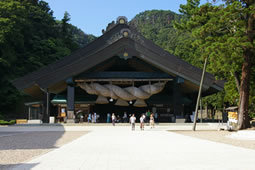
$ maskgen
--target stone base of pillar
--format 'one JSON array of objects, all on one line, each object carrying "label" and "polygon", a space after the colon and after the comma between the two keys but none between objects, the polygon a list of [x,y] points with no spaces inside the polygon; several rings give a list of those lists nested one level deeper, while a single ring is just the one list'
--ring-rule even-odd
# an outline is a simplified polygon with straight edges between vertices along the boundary
[{"label": "stone base of pillar", "polygon": [[75,123],[74,117],[75,119],[74,112],[75,111],[67,111],[67,118],[66,123]]},{"label": "stone base of pillar", "polygon": [[74,119],[75,118],[74,113],[74,111],[67,111],[67,119]]},{"label": "stone base of pillar", "polygon": [[66,123],[75,123],[75,120],[73,119],[68,119],[67,118]]}]

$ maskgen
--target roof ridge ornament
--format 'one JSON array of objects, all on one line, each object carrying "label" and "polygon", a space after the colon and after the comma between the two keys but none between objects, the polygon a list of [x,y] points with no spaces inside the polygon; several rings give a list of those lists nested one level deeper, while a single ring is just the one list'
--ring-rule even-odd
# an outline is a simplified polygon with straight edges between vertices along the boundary
[{"label": "roof ridge ornament", "polygon": [[128,21],[127,17],[123,16],[119,16],[116,21],[117,24],[127,24],[128,22]]},{"label": "roof ridge ornament", "polygon": [[109,31],[110,30],[116,25],[115,22],[116,21],[113,21],[107,25],[106,30],[103,29],[102,32],[103,35],[104,33]]},{"label": "roof ridge ornament", "polygon": [[117,32],[110,37],[107,41],[107,44],[111,44],[115,42],[124,37],[127,38],[131,36],[132,34],[131,35],[131,30],[127,28],[124,28],[122,29],[118,32]]},{"label": "roof ridge ornament", "polygon": [[131,35],[131,30],[127,28],[122,28],[124,29],[120,29],[122,30],[120,31],[123,36],[127,38],[128,37]]},{"label": "roof ridge ornament", "polygon": [[123,16],[119,16],[116,20],[116,24],[115,21],[113,21],[107,25],[106,30],[102,29],[102,34],[106,33],[107,32],[112,29],[112,28],[118,24],[128,24],[128,20],[127,17]]}]

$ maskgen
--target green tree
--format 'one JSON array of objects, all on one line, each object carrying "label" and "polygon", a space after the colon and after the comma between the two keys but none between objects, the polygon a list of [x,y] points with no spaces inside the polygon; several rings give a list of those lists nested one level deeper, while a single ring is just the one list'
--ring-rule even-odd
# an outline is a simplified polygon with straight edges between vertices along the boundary
[{"label": "green tree", "polygon": [[[180,30],[189,30],[195,39],[192,46],[196,46],[199,50],[200,54],[203,58],[208,57],[210,62],[208,66],[208,70],[213,73],[219,78],[224,78],[228,80],[225,86],[226,96],[230,98],[234,96],[236,99],[239,88],[239,129],[241,129],[249,127],[249,115],[248,111],[250,92],[250,80],[251,72],[254,62],[254,36],[254,1],[229,1],[224,5],[215,6],[209,3],[199,6],[199,0],[188,0],[186,5],[181,5],[181,12],[187,17],[182,20],[180,24],[176,24],[176,28]],[[236,85],[232,85],[236,83]]]},{"label": "green tree", "polygon": [[[64,56],[68,55],[73,51],[79,48],[79,44],[74,40],[75,33],[73,33],[69,30],[77,30],[77,28],[68,23],[70,16],[66,13],[63,19],[64,24],[60,24],[53,18],[53,12],[45,1],[35,0],[1,0],[0,3],[0,113],[7,115],[11,113],[15,107],[17,101],[22,99],[23,95],[12,86],[11,81],[16,78],[36,70],[42,67],[58,60]],[[79,39],[85,44],[89,42],[88,37],[84,36]]]}]

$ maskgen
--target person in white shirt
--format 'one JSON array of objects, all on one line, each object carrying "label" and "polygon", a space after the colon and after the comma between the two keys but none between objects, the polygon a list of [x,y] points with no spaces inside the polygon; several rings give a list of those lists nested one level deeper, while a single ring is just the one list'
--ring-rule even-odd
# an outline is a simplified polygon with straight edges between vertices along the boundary
[{"label": "person in white shirt", "polygon": [[135,130],[135,124],[136,118],[134,114],[130,117],[130,121],[132,128],[132,130]]},{"label": "person in white shirt", "polygon": [[114,113],[112,113],[112,123],[114,127],[115,125],[116,117]]}]

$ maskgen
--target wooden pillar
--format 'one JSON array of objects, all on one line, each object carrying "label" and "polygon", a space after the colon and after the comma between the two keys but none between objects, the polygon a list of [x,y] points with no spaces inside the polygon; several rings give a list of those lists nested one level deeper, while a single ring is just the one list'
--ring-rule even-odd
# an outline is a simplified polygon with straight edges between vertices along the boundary
[{"label": "wooden pillar", "polygon": [[43,112],[42,119],[43,123],[49,123],[49,118],[50,114],[49,116],[50,110],[49,111],[50,105],[50,92],[49,94],[48,90],[43,91],[45,92],[44,94],[45,98],[44,96],[43,108]]},{"label": "wooden pillar", "polygon": [[71,78],[67,80],[67,85],[68,83],[67,90],[67,123],[74,123],[75,113],[74,114],[75,108],[75,89],[74,84]]},{"label": "wooden pillar", "polygon": [[182,107],[184,103],[181,102],[182,98],[181,89],[180,91],[180,86],[184,81],[185,80],[179,77],[176,77],[175,82],[174,80],[173,95],[173,106],[175,117],[176,115],[181,116],[183,117],[184,116],[183,114]]},{"label": "wooden pillar", "polygon": [[177,84],[178,86],[176,79],[174,79],[173,88],[173,92],[172,97],[173,95],[173,102],[172,100],[173,104],[172,102],[173,106],[173,113],[175,117],[175,121],[176,121],[177,109]]},{"label": "wooden pillar", "polygon": [[29,112],[28,116],[28,120],[31,120],[31,106],[29,104],[28,108],[28,112]]}]

